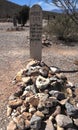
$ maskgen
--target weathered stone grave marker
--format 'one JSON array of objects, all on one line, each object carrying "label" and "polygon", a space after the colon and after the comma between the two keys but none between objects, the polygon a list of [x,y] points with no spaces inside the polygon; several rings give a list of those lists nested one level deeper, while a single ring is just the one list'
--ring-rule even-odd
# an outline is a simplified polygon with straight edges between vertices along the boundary
[{"label": "weathered stone grave marker", "polygon": [[30,57],[36,60],[41,60],[42,52],[42,10],[40,6],[39,5],[35,5],[31,7],[30,12]]}]

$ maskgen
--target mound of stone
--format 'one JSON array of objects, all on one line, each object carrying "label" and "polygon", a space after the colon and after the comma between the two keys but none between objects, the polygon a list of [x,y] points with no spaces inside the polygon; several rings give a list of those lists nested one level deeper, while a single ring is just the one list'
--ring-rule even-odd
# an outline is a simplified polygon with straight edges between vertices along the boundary
[{"label": "mound of stone", "polygon": [[18,72],[13,81],[14,85],[15,83],[17,89],[14,94],[12,94],[9,98],[7,108],[7,114],[9,121],[9,123],[7,127],[7,130],[52,130],[77,130],[78,128],[78,108],[77,97],[75,94],[76,87],[70,82],[68,80],[66,76],[62,73],[60,73],[60,69],[56,67],[50,66],[52,67],[47,66],[44,62],[40,61],[35,61],[33,60],[27,64],[26,68],[23,69]]}]

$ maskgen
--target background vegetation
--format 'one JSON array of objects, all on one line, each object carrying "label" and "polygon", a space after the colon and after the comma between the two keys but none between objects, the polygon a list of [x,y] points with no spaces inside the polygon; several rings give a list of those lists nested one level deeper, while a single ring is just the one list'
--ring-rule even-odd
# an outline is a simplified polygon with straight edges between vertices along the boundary
[{"label": "background vegetation", "polygon": [[29,12],[30,8],[27,6],[23,6],[21,10],[19,12],[17,16],[18,23],[22,25],[20,26],[24,26],[27,21],[29,18]]},{"label": "background vegetation", "polygon": [[64,14],[60,14],[56,17],[55,18],[55,19],[49,21],[48,25],[45,27],[44,32],[45,30],[48,34],[49,32],[50,37],[51,36],[55,35],[57,38],[57,39],[62,40],[66,42],[77,42],[78,40],[78,26],[68,15]]},{"label": "background vegetation", "polygon": [[[63,40],[66,42],[70,41],[71,42],[77,42],[78,40],[78,10],[77,8],[78,0],[51,0],[50,2],[51,2],[61,9],[62,9],[62,13],[58,15],[57,14],[57,18],[56,16],[55,19],[49,22],[48,27],[47,25],[46,30],[52,35],[54,35],[58,38],[56,39]],[[45,0],[45,1],[49,3],[49,1],[50,0]]]}]

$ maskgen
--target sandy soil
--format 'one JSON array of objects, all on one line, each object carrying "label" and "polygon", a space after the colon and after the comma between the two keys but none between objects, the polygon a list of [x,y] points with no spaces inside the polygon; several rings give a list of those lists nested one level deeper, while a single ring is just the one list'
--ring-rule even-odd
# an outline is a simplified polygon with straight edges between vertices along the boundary
[{"label": "sandy soil", "polygon": [[[25,30],[19,31],[7,31],[7,28],[11,28],[12,27],[12,23],[0,23],[0,130],[6,130],[6,128],[8,121],[6,114],[6,109],[9,96],[15,91],[15,86],[11,85],[13,84],[11,83],[15,75],[20,69],[25,68],[26,65],[30,57],[29,54],[30,50],[29,49],[29,38],[28,40],[29,32],[29,28],[27,27],[26,26]],[[47,65],[52,66],[56,66],[62,69],[63,70],[73,70],[78,69],[78,66],[73,63],[75,62],[73,61],[78,60],[78,43],[74,46],[68,46],[61,44],[56,44],[52,43],[52,45],[48,47],[43,47],[42,54],[42,59]],[[67,78],[75,85],[78,87],[78,73],[66,73]]]}]

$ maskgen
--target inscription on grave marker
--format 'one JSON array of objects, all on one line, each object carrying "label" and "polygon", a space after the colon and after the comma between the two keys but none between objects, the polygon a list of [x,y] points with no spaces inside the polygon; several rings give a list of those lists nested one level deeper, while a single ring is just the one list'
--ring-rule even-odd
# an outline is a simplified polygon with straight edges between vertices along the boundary
[{"label": "inscription on grave marker", "polygon": [[30,54],[31,58],[34,58],[36,60],[41,60],[42,52],[42,10],[40,6],[38,5],[34,5],[30,10]]}]

